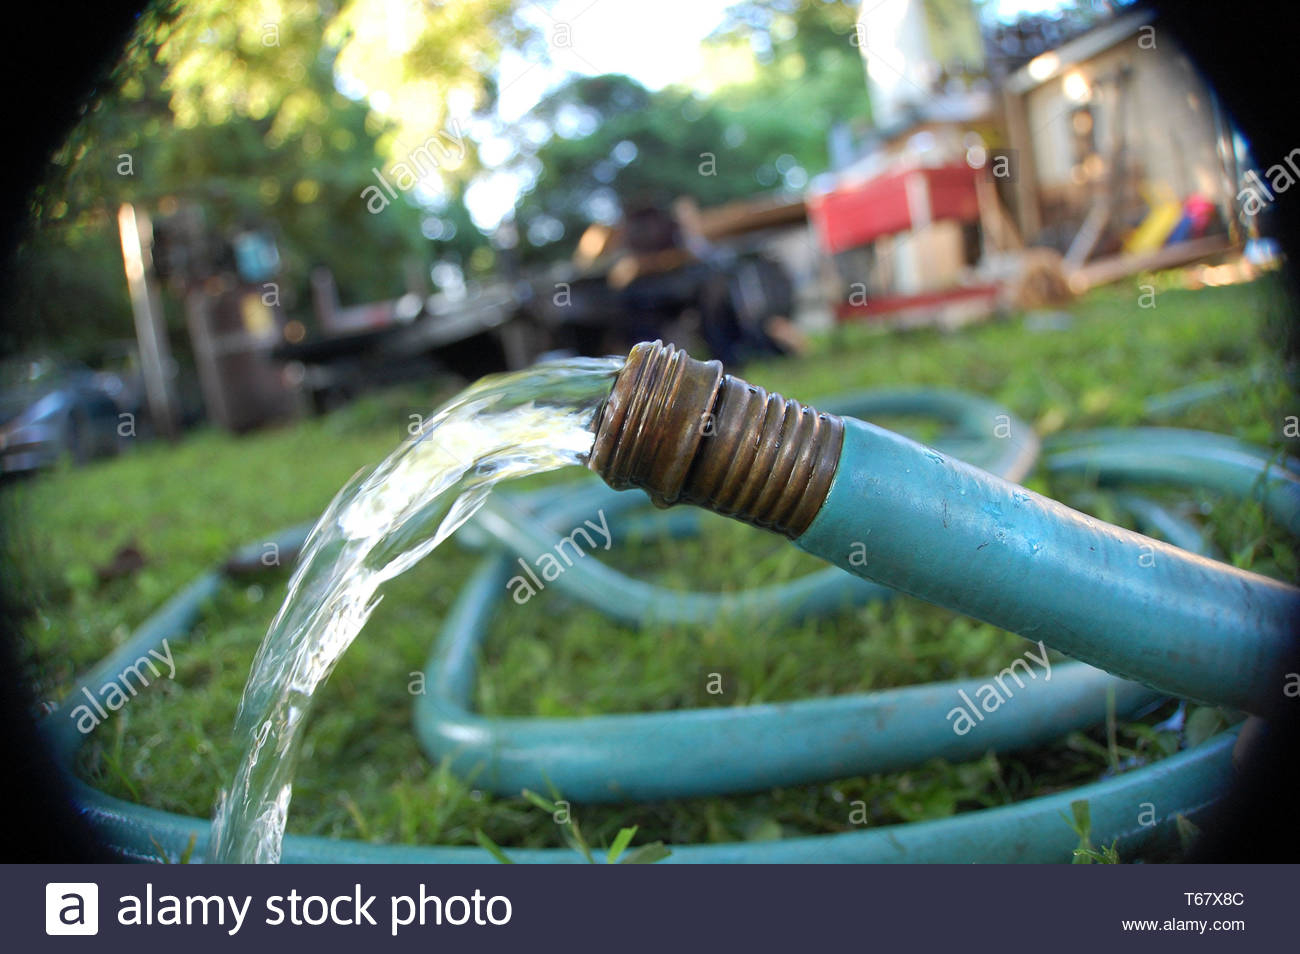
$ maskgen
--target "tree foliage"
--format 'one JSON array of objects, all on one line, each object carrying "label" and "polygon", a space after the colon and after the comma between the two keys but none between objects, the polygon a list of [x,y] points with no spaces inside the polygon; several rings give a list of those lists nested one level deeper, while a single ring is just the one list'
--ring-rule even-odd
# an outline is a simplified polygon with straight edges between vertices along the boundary
[{"label": "tree foliage", "polygon": [[157,60],[164,65],[171,106],[179,125],[221,124],[236,116],[270,121],[270,145],[289,140],[314,124],[328,121],[330,92],[305,81],[323,54],[348,91],[367,97],[381,154],[394,160],[448,128],[454,103],[482,108],[492,97],[491,68],[504,45],[520,43],[529,32],[512,16],[520,0],[462,0],[440,3],[400,0],[261,0],[232,4],[226,0],[173,0],[171,14],[157,32]]},{"label": "tree foliage", "polygon": [[[178,201],[198,202],[216,233],[253,223],[269,225],[279,238],[284,266],[284,301],[304,301],[311,267],[324,263],[334,271],[344,300],[360,301],[393,296],[402,288],[403,265],[412,260],[427,264],[431,247],[419,230],[423,213],[409,201],[397,201],[376,216],[368,212],[360,193],[405,145],[414,148],[447,124],[449,102],[458,94],[478,104],[491,98],[481,59],[513,32],[507,0],[482,0],[440,5],[353,0],[331,10],[322,25],[320,4],[303,0],[260,0],[241,4],[200,0],[150,9],[110,78],[91,99],[80,122],[52,159],[50,178],[33,196],[30,234],[19,250],[8,348],[56,345],[73,352],[108,338],[128,338],[133,334],[116,229],[116,208],[132,201],[154,214]],[[375,26],[401,27],[401,55],[383,56],[389,40]],[[464,168],[439,168],[452,185],[473,170],[473,149]],[[359,94],[362,88],[389,91],[376,105]],[[176,329],[183,320],[178,307],[169,308],[168,319]],[[420,21],[393,20],[401,12],[420,14]],[[414,99],[428,104],[422,111],[409,107]],[[354,73],[341,83],[345,63]],[[360,245],[365,256],[347,254]],[[401,111],[400,124],[387,114]]]},{"label": "tree foliage", "polygon": [[514,159],[514,167],[534,182],[515,208],[525,261],[565,255],[588,222],[613,217],[624,202],[667,204],[679,196],[691,196],[704,207],[771,191],[801,192],[813,175],[828,168],[828,132],[837,121],[865,127],[870,117],[862,61],[852,38],[856,16],[854,4],[818,0],[748,0],[729,9],[727,19],[710,40],[717,78],[707,95],[674,87],[652,93],[627,76],[575,77],[539,103],[524,121],[551,130],[550,138]]},{"label": "tree foliage", "polygon": [[[467,133],[456,117],[486,117],[494,107],[496,62],[504,48],[536,52],[536,31],[520,13],[523,0],[323,0],[169,0],[147,11],[114,72],[89,101],[81,122],[52,159],[48,182],[33,196],[31,233],[21,249],[7,346],[53,344],[67,349],[133,334],[115,223],[116,207],[129,200],[156,214],[180,201],[197,202],[218,234],[252,223],[269,225],[279,238],[284,267],[282,300],[303,312],[311,267],[324,263],[334,271],[345,302],[390,297],[400,292],[409,262],[449,261],[478,276],[490,272],[495,256],[466,207],[466,184],[484,170],[471,143],[461,162],[443,162],[416,196],[404,194],[378,214],[368,212],[361,191],[434,136]],[[566,254],[588,221],[615,218],[623,201],[666,203],[687,194],[706,206],[777,189],[798,193],[827,163],[827,132],[836,121],[865,122],[869,115],[860,57],[852,43],[853,5],[819,0],[745,0],[708,42],[714,69],[685,87],[650,91],[626,76],[572,78],[543,99],[510,135],[517,146],[506,167],[528,185],[513,214],[524,264]],[[182,312],[172,303],[167,316],[179,336]]]}]

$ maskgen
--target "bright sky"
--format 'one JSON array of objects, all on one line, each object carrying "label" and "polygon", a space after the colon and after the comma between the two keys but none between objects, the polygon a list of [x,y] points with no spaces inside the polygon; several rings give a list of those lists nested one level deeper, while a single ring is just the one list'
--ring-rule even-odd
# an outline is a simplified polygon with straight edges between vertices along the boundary
[{"label": "bright sky", "polygon": [[[508,51],[501,57],[498,116],[502,122],[514,122],[526,114],[543,96],[571,74],[588,75],[623,72],[652,90],[689,79],[701,70],[701,41],[721,24],[725,10],[735,0],[653,0],[644,3],[631,0],[556,0],[552,3],[532,3],[521,12],[538,30],[548,45],[549,64]],[[512,208],[524,183],[503,172],[481,176],[468,189],[465,202],[477,226],[484,229],[493,229]],[[484,161],[490,166],[510,156],[510,143],[494,136],[490,123],[470,131],[481,144]]]},{"label": "bright sky", "polygon": [[653,0],[644,3],[627,0],[557,0],[552,4],[531,4],[522,11],[547,39],[554,64],[549,70],[511,55],[502,65],[502,112],[507,120],[527,110],[551,81],[570,72],[585,75],[626,73],[653,90],[687,79],[699,71],[701,41],[721,23],[725,10],[735,0]]},{"label": "bright sky", "polygon": [[[514,53],[506,53],[501,66],[501,117],[510,122],[520,117],[568,74],[594,75],[617,72],[631,76],[652,90],[690,79],[702,70],[701,45],[704,38],[721,24],[726,10],[736,0],[556,0],[529,4],[521,11],[546,39],[553,63],[545,66]],[[992,0],[989,11],[1001,17],[1060,8],[1062,0]]]},{"label": "bright sky", "polygon": [[[735,0],[545,0],[527,5],[522,12],[547,40],[551,63],[541,63],[507,50],[500,67],[499,118],[505,122],[515,122],[570,74],[597,75],[616,72],[629,75],[651,90],[688,81],[702,72],[701,42],[722,23],[725,11]],[[514,206],[521,183],[509,175],[490,174],[479,179],[467,192],[467,205],[478,227],[491,230]],[[990,13],[1001,17],[1060,8],[1062,0],[992,0]],[[471,128],[471,134],[484,145],[484,159],[489,165],[508,157],[509,143],[493,137],[492,128]]]}]

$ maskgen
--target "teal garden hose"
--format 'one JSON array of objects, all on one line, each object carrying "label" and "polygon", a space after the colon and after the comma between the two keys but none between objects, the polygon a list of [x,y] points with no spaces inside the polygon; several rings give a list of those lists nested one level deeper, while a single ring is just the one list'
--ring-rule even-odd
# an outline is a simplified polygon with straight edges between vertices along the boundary
[{"label": "teal garden hose", "polygon": [[[835,566],[778,586],[734,594],[681,593],[629,578],[591,557],[576,562],[553,582],[571,598],[631,624],[801,617],[907,592],[994,623],[1084,660],[1055,667],[1051,682],[1030,682],[1016,690],[1016,711],[962,737],[944,717],[960,690],[973,691],[980,679],[765,705],[567,719],[486,718],[471,710],[479,647],[518,558],[533,559],[582,518],[602,508],[622,533],[689,535],[699,528],[692,509],[635,514],[645,495],[618,492],[591,479],[530,494],[496,495],[460,534],[486,553],[449,614],[426,667],[426,694],[416,697],[415,730],[425,750],[483,788],[507,796],[552,786],[574,802],[633,801],[745,792],[904,768],[937,757],[955,761],[1046,743],[1117,713],[1133,716],[1172,694],[1267,714],[1300,599],[1292,587],[1212,561],[1196,529],[1149,499],[1125,490],[1115,501],[1142,526],[1199,552],[1191,552],[1094,520],[1016,485],[1033,467],[1039,444],[1028,426],[991,402],[949,391],[864,392],[827,405],[845,416],[834,434],[821,423],[830,418],[746,385],[745,400],[719,407],[736,380],[658,344],[637,346],[622,375],[624,424],[638,439],[637,455],[621,457],[625,485],[643,486],[662,505],[676,494],[730,492],[743,466],[700,476],[695,460],[710,431],[671,433],[672,420],[706,421],[737,434],[729,415],[760,409],[761,427],[778,434],[771,468],[783,487],[743,486],[719,510],[751,521],[754,506],[807,519],[806,527],[770,526]],[[1132,851],[1172,842],[1177,816],[1195,817],[1222,796],[1231,780],[1232,730],[1191,750],[1073,790],[940,820],[762,843],[673,846],[672,862],[1067,861],[1078,839],[1064,819],[1073,800],[1089,801],[1094,839]],[[1070,435],[1048,444],[1044,460],[1048,474],[1088,473],[1101,485],[1175,483],[1253,497],[1292,532],[1300,509],[1300,478],[1257,448],[1198,432],[1149,430]],[[77,782],[78,799],[88,819],[121,857],[143,861],[182,854],[192,839],[202,857],[210,823],[125,802]],[[77,685],[69,698],[168,639],[182,638],[224,578],[214,570],[185,588]],[[476,847],[383,845],[289,835],[282,851],[285,862],[482,862],[490,856]],[[941,420],[949,429],[928,448],[857,419],[913,414]],[[46,720],[60,758],[69,768],[81,738],[63,708]],[[807,514],[785,488],[829,460],[819,499]],[[591,468],[605,474],[618,382],[598,431]],[[579,861],[568,849],[506,850],[516,862]],[[629,384],[638,372],[644,386],[658,385],[659,404],[627,402]],[[697,388],[670,389],[654,372],[696,375]],[[301,545],[307,526],[285,533],[282,550]],[[672,448],[673,461],[652,461],[657,448]],[[231,567],[257,564],[238,553]]]}]

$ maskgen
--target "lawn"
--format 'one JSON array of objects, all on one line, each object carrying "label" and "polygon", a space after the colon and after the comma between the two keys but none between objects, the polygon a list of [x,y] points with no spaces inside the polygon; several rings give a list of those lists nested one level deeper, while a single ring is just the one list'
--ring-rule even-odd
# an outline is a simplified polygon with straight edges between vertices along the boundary
[{"label": "lawn", "polygon": [[[391,392],[368,398],[326,417],[244,438],[204,430],[173,447],[155,443],[81,470],[65,469],[5,490],[0,503],[11,532],[5,570],[33,601],[22,655],[37,698],[52,701],[181,586],[241,544],[269,540],[277,530],[316,517],[348,477],[385,456],[403,436],[408,414],[448,395],[431,387],[427,393]],[[815,340],[807,357],[746,367],[747,379],[805,400],[873,386],[934,385],[966,389],[997,399],[1042,432],[1155,423],[1213,430],[1281,450],[1284,421],[1296,408],[1277,353],[1287,307],[1276,281],[1189,291],[1157,278],[1154,308],[1135,283],[1092,293],[1070,307],[1070,326],[1018,315],[957,331],[880,332],[857,326]],[[710,704],[701,683],[708,670],[735,673],[738,705],[867,690],[996,672],[1030,645],[1013,635],[908,598],[853,610],[794,626],[737,630],[723,626],[633,628],[614,623],[548,589],[522,607],[505,600],[485,646],[477,702],[486,713],[553,715],[653,710]],[[564,844],[550,815],[523,798],[483,794],[425,758],[412,734],[410,686],[450,605],[478,558],[453,541],[387,588],[385,600],[322,691],[308,731],[289,820],[289,831],[388,842],[473,844],[478,830],[505,848]],[[850,804],[864,802],[872,826],[947,816],[1060,790],[1164,757],[1237,716],[1215,710],[1194,711],[1184,732],[1154,727],[1176,710],[1172,701],[1142,720],[1073,734],[1046,748],[993,755],[960,765],[934,761],[906,771],[734,797],[575,808],[589,841],[608,845],[622,826],[638,825],[637,843],[765,839],[851,830]],[[158,682],[96,729],[84,747],[78,772],[110,793],[168,810],[207,817],[236,760],[231,725],[254,651],[283,596],[287,571],[257,584],[226,584],[186,643],[175,646],[176,678]],[[692,541],[615,541],[610,561],[646,579],[681,588],[740,590],[809,571],[817,562],[770,535],[722,520]],[[1191,495],[1221,552],[1234,564],[1293,580],[1297,567],[1291,541],[1254,504]],[[1254,383],[1156,420],[1143,401],[1198,381],[1254,375]],[[96,572],[125,544],[134,544],[147,559],[140,571],[103,583]],[[1034,489],[1059,492],[1035,476]]]}]

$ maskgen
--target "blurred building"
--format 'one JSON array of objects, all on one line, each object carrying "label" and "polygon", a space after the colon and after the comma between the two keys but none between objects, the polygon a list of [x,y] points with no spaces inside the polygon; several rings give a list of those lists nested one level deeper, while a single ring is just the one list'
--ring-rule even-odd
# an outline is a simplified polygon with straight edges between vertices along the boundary
[{"label": "blurred building", "polygon": [[982,26],[971,0],[864,0],[853,37],[862,55],[876,128],[856,149],[857,158],[816,181],[807,198],[808,213],[824,253],[836,265],[838,318],[914,315],[925,321],[944,311],[958,321],[1002,306],[1035,304],[1149,267],[1164,267],[1222,254],[1235,248],[1237,160],[1231,128],[1210,90],[1169,38],[1159,35],[1146,13],[1129,11],[1120,3]]},{"label": "blurred building", "polygon": [[[1005,125],[1016,166],[1011,201],[1022,233],[1043,237],[1080,266],[1092,255],[1148,252],[1160,247],[1183,216],[1188,200],[1197,197],[1213,206],[1224,233],[1235,219],[1236,163],[1229,122],[1189,60],[1141,13],[1121,16],[1029,61],[1004,80]],[[1126,244],[1121,237],[1154,216],[1144,235]]]}]

